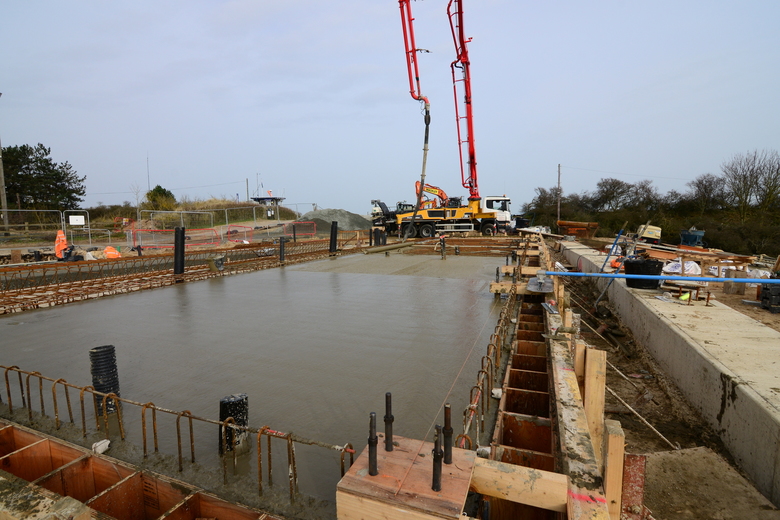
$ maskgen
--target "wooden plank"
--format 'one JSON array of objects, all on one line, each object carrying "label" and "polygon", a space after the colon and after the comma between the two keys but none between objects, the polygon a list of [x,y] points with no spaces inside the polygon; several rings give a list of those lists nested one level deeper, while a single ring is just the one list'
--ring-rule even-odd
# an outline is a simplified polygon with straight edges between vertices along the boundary
[{"label": "wooden plank", "polygon": [[587,347],[585,343],[580,340],[575,341],[574,358],[574,369],[579,389],[579,397],[581,401],[584,394],[585,368],[585,354]]},{"label": "wooden plank", "polygon": [[643,516],[641,512],[644,505],[644,493],[645,479],[646,455],[626,454],[624,458],[624,465],[622,489],[622,506],[621,506],[623,517],[627,520],[642,520]]},{"label": "wooden plank", "polygon": [[612,520],[620,520],[621,516],[621,502],[623,475],[623,466],[625,451],[625,435],[622,429],[619,421],[611,420],[605,420],[605,429],[603,453],[604,455],[604,489],[607,501],[610,518]]},{"label": "wooden plank", "polygon": [[604,428],[604,417],[606,374],[606,352],[594,349],[587,349],[585,357],[585,390],[583,403],[594,449],[594,455],[600,468],[602,465],[602,443]]},{"label": "wooden plank", "polygon": [[490,282],[490,292],[496,294],[508,294],[513,284],[516,288],[516,294],[521,295],[526,293],[527,283],[520,283],[512,284],[512,282]]},{"label": "wooden plank", "polygon": [[[368,446],[361,454],[337,486],[337,498],[340,492],[350,497],[341,496],[347,510],[337,503],[338,518],[357,518],[365,514],[367,518],[407,518],[410,513],[413,517],[459,519],[467,496],[475,455],[473,451],[453,448],[453,463],[442,467],[442,490],[438,492],[432,491],[432,443],[396,436],[393,440],[399,444],[390,453],[383,449],[381,440],[377,455],[379,475],[374,476],[368,475]],[[366,512],[361,508],[365,505],[369,508]],[[350,506],[362,509],[350,510]],[[365,500],[354,500],[355,496]]]},{"label": "wooden plank", "polygon": [[[601,473],[595,459],[593,446],[574,371],[572,355],[567,342],[555,340],[548,340],[550,353],[552,383],[554,398],[552,405],[556,418],[553,422],[560,445],[560,460],[562,473],[569,477],[567,512],[568,520],[608,520],[609,516],[606,499],[603,490]],[[551,326],[558,328],[561,324],[561,318],[556,315],[549,315],[548,319]]]},{"label": "wooden plank", "polygon": [[537,271],[540,270],[540,266],[526,266],[507,265],[503,266],[500,266],[500,272],[505,276],[512,276],[515,271],[515,268],[518,268],[519,273],[518,274],[522,276],[528,276],[532,277],[536,276]]},{"label": "wooden plank", "polygon": [[377,502],[366,497],[355,495],[338,489],[336,494],[337,520],[428,520],[440,518],[414,509],[394,509],[387,507],[377,506]]},{"label": "wooden plank", "polygon": [[568,479],[565,475],[507,464],[502,462],[476,458],[471,483],[471,490],[478,493],[536,507],[542,508],[558,512],[566,512],[568,484]]}]

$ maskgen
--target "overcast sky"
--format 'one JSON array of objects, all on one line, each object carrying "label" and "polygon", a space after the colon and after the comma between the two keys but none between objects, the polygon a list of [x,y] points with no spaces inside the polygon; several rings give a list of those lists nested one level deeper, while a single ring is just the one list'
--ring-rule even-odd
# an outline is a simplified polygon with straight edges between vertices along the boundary
[{"label": "overcast sky", "polygon": [[[180,198],[241,197],[270,189],[289,203],[310,203],[367,214],[372,199],[412,201],[422,162],[423,120],[419,104],[409,96],[398,2],[394,0],[186,0],[137,0],[132,2],[7,0],[0,11],[0,136],[3,146],[44,143],[57,163],[67,161],[87,180],[84,207],[135,201],[134,190],[159,184]],[[738,152],[780,148],[780,2],[774,0],[576,1],[464,0],[464,25],[469,36],[479,184],[482,195],[509,195],[516,211],[533,197],[535,187],[555,187],[560,162],[564,193],[592,191],[601,177],[613,177],[632,183],[649,178],[661,193],[687,190],[685,183],[704,173],[719,173],[721,164]],[[419,57],[422,93],[430,98],[432,116],[427,181],[454,195],[467,195],[460,181],[450,63],[455,57],[444,0],[413,1],[417,46],[432,51]]]}]

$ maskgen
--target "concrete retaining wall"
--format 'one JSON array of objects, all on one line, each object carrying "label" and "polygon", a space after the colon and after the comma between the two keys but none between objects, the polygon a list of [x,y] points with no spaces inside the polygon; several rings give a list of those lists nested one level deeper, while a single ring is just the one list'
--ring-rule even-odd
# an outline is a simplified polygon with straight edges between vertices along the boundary
[{"label": "concrete retaining wall", "polygon": [[[655,296],[661,292],[628,288],[623,279],[615,279],[608,291],[609,300],[625,325],[631,329],[636,340],[647,349],[688,400],[720,436],[741,469],[752,479],[758,490],[780,507],[780,333],[718,302],[707,308],[702,302],[690,306],[660,301]],[[566,260],[583,272],[598,272],[606,257],[578,243],[561,242]],[[603,289],[611,279],[598,279],[599,286]]]}]

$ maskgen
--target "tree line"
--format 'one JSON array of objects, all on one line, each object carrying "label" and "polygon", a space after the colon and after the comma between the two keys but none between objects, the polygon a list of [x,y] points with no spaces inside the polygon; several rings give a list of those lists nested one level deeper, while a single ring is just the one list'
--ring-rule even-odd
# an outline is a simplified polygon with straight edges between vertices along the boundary
[{"label": "tree line", "polygon": [[[598,181],[594,191],[575,194],[560,194],[560,220],[599,222],[599,236],[614,236],[624,223],[628,221],[628,229],[634,231],[648,222],[662,228],[662,242],[676,244],[680,242],[679,232],[694,227],[705,232],[704,241],[707,246],[738,254],[780,254],[780,154],[774,150],[755,150],[742,154],[737,154],[722,163],[719,174],[705,173],[686,184],[687,191],[681,193],[673,189],[664,195],[659,192],[649,179],[631,183],[613,178],[605,178]],[[537,225],[546,225],[556,229],[559,192],[557,187],[547,189],[538,187],[532,201],[523,205],[522,212]]]}]

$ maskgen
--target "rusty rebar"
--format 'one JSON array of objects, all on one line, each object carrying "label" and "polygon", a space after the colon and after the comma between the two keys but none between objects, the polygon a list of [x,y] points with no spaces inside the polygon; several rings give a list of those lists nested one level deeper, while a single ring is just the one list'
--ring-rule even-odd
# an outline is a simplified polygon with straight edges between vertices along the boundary
[{"label": "rusty rebar", "polygon": [[[177,434],[178,456],[179,472],[183,472],[183,463],[182,450],[180,426],[180,420],[182,416],[187,416],[189,421],[190,444],[191,452],[191,462],[195,464],[195,449],[193,431],[192,415],[190,411],[186,410],[177,414],[176,422]],[[156,444],[156,437],[155,442]]]}]

